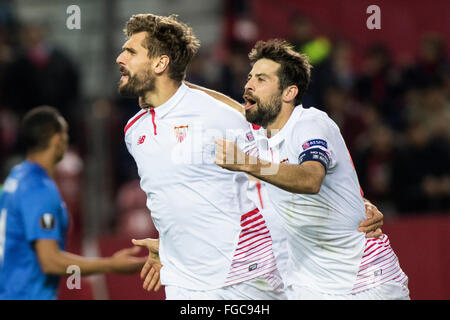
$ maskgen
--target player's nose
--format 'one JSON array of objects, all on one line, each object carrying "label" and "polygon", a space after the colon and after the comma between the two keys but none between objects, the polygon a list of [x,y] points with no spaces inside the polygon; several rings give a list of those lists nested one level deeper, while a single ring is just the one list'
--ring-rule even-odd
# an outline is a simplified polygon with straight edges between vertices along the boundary
[{"label": "player's nose", "polygon": [[125,64],[123,56],[123,52],[121,53],[120,53],[116,59],[116,63],[120,65],[124,65]]},{"label": "player's nose", "polygon": [[248,91],[253,91],[254,89],[253,83],[250,78],[246,83],[244,87],[246,93]]},{"label": "player's nose", "polygon": [[248,93],[248,92],[252,93],[255,92],[255,87],[250,81],[251,80],[247,81],[247,82],[244,87],[244,93]]}]

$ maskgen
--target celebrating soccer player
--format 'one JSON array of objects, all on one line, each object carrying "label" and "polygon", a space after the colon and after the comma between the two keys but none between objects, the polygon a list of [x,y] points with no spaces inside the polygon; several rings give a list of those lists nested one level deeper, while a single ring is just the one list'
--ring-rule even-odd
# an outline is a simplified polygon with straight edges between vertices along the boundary
[{"label": "celebrating soccer player", "polygon": [[233,141],[219,140],[215,163],[232,171],[242,171],[267,182],[268,195],[273,206],[279,214],[287,233],[289,257],[289,272],[287,278],[287,293],[290,299],[409,299],[408,278],[401,269],[397,258],[391,247],[388,236],[366,239],[363,233],[357,231],[358,223],[365,218],[365,206],[355,169],[339,128],[325,113],[315,108],[304,108],[301,104],[302,97],[310,82],[310,65],[306,56],[295,52],[287,42],[280,40],[272,40],[265,42],[258,42],[249,55],[252,66],[245,88],[245,115],[248,121],[262,128],[253,130],[259,153],[258,157],[246,154]]}]

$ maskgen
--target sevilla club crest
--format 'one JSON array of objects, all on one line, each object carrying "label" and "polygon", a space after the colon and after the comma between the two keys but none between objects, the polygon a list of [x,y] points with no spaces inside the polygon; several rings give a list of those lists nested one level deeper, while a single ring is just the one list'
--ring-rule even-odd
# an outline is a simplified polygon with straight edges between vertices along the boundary
[{"label": "sevilla club crest", "polygon": [[187,134],[188,129],[188,125],[184,125],[180,126],[176,126],[174,127],[174,131],[177,142],[181,143],[185,138]]}]

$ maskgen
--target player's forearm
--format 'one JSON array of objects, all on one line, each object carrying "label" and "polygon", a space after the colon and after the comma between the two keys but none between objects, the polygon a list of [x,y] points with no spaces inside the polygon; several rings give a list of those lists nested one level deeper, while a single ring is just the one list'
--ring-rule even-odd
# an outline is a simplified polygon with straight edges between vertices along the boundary
[{"label": "player's forearm", "polygon": [[240,103],[233,99],[219,92],[190,83],[186,81],[185,80],[185,84],[189,87],[193,89],[201,90],[215,99],[221,101],[221,102],[226,104],[233,108],[242,114],[244,114],[244,108]]},{"label": "player's forearm", "polygon": [[[278,164],[264,161],[257,159],[255,164],[248,164],[243,167],[245,172],[257,178],[267,182],[289,192],[301,194],[317,194],[320,190],[323,178],[319,172],[313,167],[306,163],[303,166],[290,164]],[[253,163],[256,161],[253,158]]]},{"label": "player's forearm", "polygon": [[66,264],[69,263],[77,265],[80,267],[81,273],[83,275],[88,275],[100,273],[105,273],[112,272],[113,268],[112,267],[112,263],[111,258],[89,258],[76,255],[65,251],[61,251],[61,255],[66,259]]},{"label": "player's forearm", "polygon": [[110,258],[88,258],[84,257],[64,251],[60,251],[47,257],[42,265],[44,273],[50,274],[65,275],[69,266],[74,265],[79,267],[82,275],[90,275],[100,273],[106,273],[112,271],[112,266]]}]

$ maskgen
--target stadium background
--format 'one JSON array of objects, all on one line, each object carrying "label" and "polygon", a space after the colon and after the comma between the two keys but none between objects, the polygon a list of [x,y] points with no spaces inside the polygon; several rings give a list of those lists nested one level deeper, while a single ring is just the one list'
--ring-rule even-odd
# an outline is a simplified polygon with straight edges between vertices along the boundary
[{"label": "stadium background", "polygon": [[[48,104],[57,107],[69,121],[71,138],[70,150],[58,168],[57,181],[71,216],[67,250],[89,256],[108,255],[120,248],[131,246],[130,239],[158,236],[145,205],[145,196],[139,187],[135,165],[123,142],[123,127],[138,107],[135,101],[118,97],[116,89],[119,75],[115,60],[125,39],[121,30],[131,14],[149,12],[162,15],[177,13],[182,21],[190,24],[203,44],[199,54],[189,67],[187,79],[195,83],[219,90],[241,101],[242,89],[249,69],[247,53],[257,39],[284,38],[292,42],[298,50],[309,54],[314,66],[311,86],[303,104],[325,110],[339,124],[353,158],[366,197],[375,203],[385,215],[384,231],[389,235],[402,267],[409,277],[412,299],[450,299],[450,84],[449,61],[450,44],[449,1],[437,0],[425,5],[422,1],[367,1],[223,0],[128,0],[67,1],[63,0],[18,0],[0,2],[0,185],[12,166],[22,160],[17,131],[20,119],[26,111],[37,105]],[[80,290],[68,290],[62,278],[60,299],[164,299],[164,290],[151,294],[142,290],[138,275],[126,276],[105,275],[83,278]],[[368,30],[366,8],[374,3],[381,8],[381,30]],[[69,30],[66,25],[68,5],[79,5],[81,12],[81,30]]]}]

